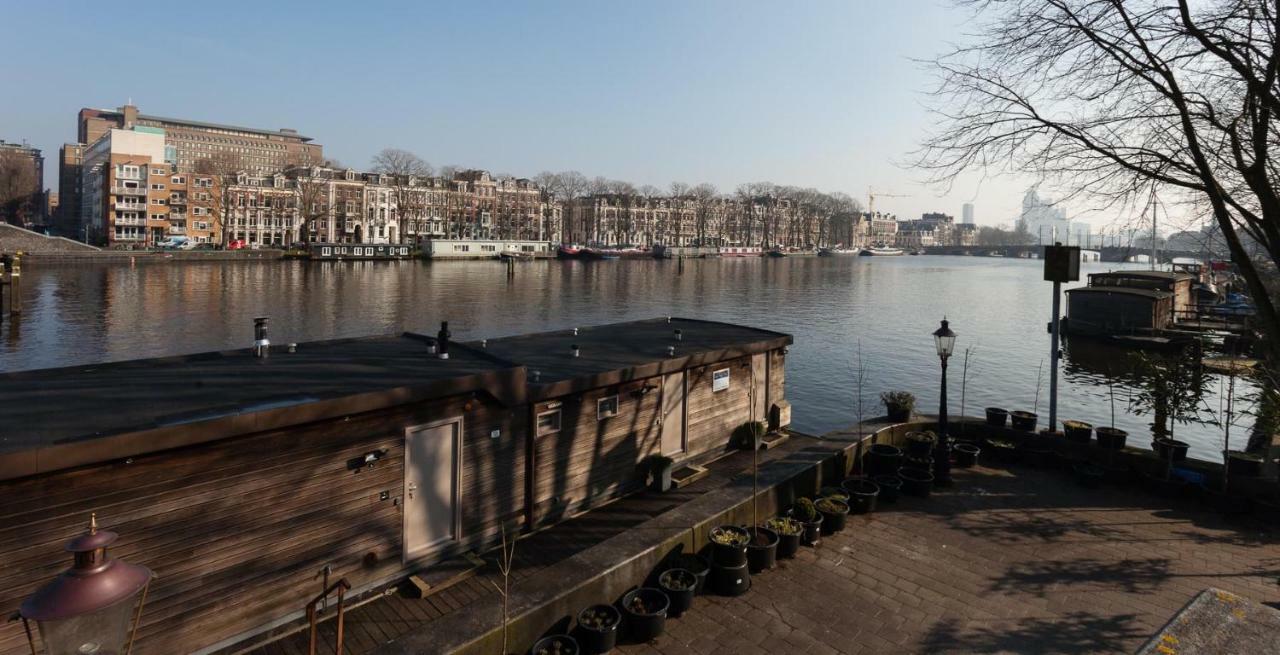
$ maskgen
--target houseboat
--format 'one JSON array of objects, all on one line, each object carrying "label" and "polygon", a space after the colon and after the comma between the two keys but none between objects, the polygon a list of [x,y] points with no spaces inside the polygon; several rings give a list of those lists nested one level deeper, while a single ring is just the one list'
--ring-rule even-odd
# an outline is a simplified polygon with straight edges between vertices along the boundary
[{"label": "houseboat", "polygon": [[817,255],[823,257],[846,256],[851,256],[858,255],[861,249],[857,248],[845,248],[837,246],[832,248],[820,248],[817,253]]},{"label": "houseboat", "polygon": [[869,248],[862,249],[859,254],[861,256],[900,256],[906,252],[902,249],[885,245],[876,245]]},{"label": "houseboat", "polygon": [[561,259],[577,259],[581,256],[582,247],[576,244],[561,244],[556,251],[556,258]]},{"label": "houseboat", "polygon": [[[434,337],[414,333],[273,346],[262,321],[241,350],[0,374],[0,425],[6,426],[0,445],[0,548],[6,571],[0,578],[0,608],[7,616],[65,566],[64,542],[81,533],[94,512],[100,528],[120,534],[112,552],[157,574],[149,585],[134,654],[237,652],[297,623],[325,581],[343,579],[352,586],[349,598],[377,592],[436,562],[493,544],[502,532],[545,526],[643,487],[648,458],[665,454],[680,463],[701,463],[729,451],[733,427],[749,420],[789,421],[784,391],[787,334],[736,325],[678,318],[659,319],[460,343],[450,342],[447,325]],[[27,652],[21,622],[0,623],[0,653]]]},{"label": "houseboat", "polygon": [[425,242],[422,248],[423,254],[427,259],[438,260],[499,259],[505,254],[526,258],[543,258],[553,256],[552,243],[545,241],[494,240],[458,240],[432,239]]},{"label": "houseboat", "polygon": [[386,244],[330,243],[310,243],[307,248],[307,257],[313,261],[383,260],[406,259],[413,255],[413,248],[408,245]]},{"label": "houseboat", "polygon": [[1089,274],[1087,286],[1067,290],[1067,329],[1074,334],[1107,335],[1140,335],[1157,336],[1159,332],[1172,327],[1177,319],[1194,313],[1193,276],[1185,273],[1147,270],[1124,270]]},{"label": "houseboat", "polygon": [[724,257],[761,257],[763,254],[762,248],[758,246],[724,246],[719,248],[719,256]]},{"label": "houseboat", "polygon": [[652,250],[653,257],[657,259],[690,258],[705,258],[720,256],[719,248],[710,246],[669,246],[660,244],[654,246]]}]

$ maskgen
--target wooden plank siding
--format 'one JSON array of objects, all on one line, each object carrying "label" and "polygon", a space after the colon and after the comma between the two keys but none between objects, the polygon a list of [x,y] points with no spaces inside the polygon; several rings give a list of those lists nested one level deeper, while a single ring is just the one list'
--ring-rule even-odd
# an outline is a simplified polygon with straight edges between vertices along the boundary
[{"label": "wooden plank siding", "polygon": [[[733,448],[731,434],[736,427],[751,419],[752,404],[751,385],[752,374],[750,356],[689,369],[688,378],[687,420],[688,424],[688,452],[691,458],[714,452],[724,452]],[[725,368],[730,368],[730,381],[728,390],[713,392],[712,372]]]},{"label": "wooden plank siding", "polygon": [[[303,603],[321,589],[320,570],[327,564],[357,587],[395,578],[407,571],[401,560],[404,429],[442,417],[461,416],[464,422],[461,509],[463,532],[455,550],[490,542],[500,523],[519,519],[524,507],[524,436],[528,430],[523,408],[506,408],[493,401],[466,397],[437,401],[222,441],[100,465],[0,483],[0,544],[7,561],[0,573],[0,611],[10,615],[28,595],[70,564],[62,545],[87,527],[89,513],[97,511],[101,525],[122,535],[111,554],[156,570],[135,651],[138,655],[196,651],[303,610]],[[19,623],[0,624],[0,654],[28,652]],[[388,453],[371,468],[348,469],[348,462],[383,447]],[[493,429],[503,431],[499,439],[490,438]]]}]

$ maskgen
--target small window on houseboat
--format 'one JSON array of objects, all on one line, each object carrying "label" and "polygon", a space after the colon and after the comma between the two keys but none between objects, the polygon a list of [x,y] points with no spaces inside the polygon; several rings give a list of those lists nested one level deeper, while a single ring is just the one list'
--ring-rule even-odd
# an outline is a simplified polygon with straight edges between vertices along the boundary
[{"label": "small window on houseboat", "polygon": [[718,392],[727,390],[729,388],[730,378],[730,368],[725,368],[713,371],[713,392]]},{"label": "small window on houseboat", "polygon": [[614,395],[599,399],[597,404],[598,412],[598,420],[602,420],[606,418],[617,416],[619,412],[618,396]]},{"label": "small window on houseboat", "polygon": [[537,416],[537,435],[541,436],[561,431],[561,410],[557,409],[540,413]]}]

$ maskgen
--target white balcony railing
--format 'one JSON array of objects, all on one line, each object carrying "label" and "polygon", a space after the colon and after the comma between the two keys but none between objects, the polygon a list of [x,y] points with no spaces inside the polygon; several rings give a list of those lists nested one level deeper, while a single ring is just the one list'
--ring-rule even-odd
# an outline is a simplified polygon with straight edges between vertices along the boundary
[{"label": "white balcony railing", "polygon": [[133,203],[117,201],[114,204],[114,209],[118,211],[131,211],[142,212],[147,210],[147,205],[140,203]]},{"label": "white balcony railing", "polygon": [[133,196],[145,196],[147,192],[146,188],[139,187],[111,186],[111,191],[114,195]]},{"label": "white balcony railing", "polygon": [[146,226],[146,218],[117,218],[113,220],[114,225],[131,226]]}]

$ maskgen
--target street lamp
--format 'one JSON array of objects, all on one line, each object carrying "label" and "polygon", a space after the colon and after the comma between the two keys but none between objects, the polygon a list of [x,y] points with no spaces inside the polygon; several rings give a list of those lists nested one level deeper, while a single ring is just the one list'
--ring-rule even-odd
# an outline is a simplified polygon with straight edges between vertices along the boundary
[{"label": "street lamp", "polygon": [[19,610],[32,654],[37,652],[29,621],[36,621],[47,655],[128,655],[131,651],[152,572],[146,568],[107,557],[107,547],[117,540],[117,533],[97,529],[96,517],[92,517],[89,531],[71,540],[65,549],[75,554],[73,565],[37,591],[22,603]]},{"label": "street lamp", "polygon": [[948,422],[947,399],[947,361],[954,351],[956,335],[949,327],[949,322],[944,318],[939,329],[933,332],[936,350],[941,362],[941,382],[940,405],[938,423],[938,438],[934,460],[934,484],[941,486],[946,486],[952,483],[950,472],[950,443],[947,432]]}]

